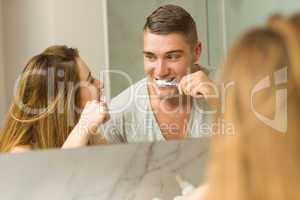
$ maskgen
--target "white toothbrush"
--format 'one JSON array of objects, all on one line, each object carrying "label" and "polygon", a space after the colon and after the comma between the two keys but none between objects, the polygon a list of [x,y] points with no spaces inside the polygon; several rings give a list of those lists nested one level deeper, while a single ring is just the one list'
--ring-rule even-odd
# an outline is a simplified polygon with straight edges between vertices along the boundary
[{"label": "white toothbrush", "polygon": [[177,87],[179,83],[179,82],[175,79],[170,81],[168,80],[155,80],[156,84],[160,87],[171,87],[169,86]]}]

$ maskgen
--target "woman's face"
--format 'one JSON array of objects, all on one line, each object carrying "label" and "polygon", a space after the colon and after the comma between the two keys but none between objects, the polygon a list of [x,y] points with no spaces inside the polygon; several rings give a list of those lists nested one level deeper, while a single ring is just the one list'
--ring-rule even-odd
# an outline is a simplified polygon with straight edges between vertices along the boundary
[{"label": "woman's face", "polygon": [[101,81],[94,78],[89,68],[85,62],[79,57],[75,59],[78,67],[80,83],[80,91],[79,89],[80,95],[80,102],[79,104],[80,108],[84,108],[87,102],[92,100],[96,100],[100,101],[101,93],[104,87],[103,83]]}]

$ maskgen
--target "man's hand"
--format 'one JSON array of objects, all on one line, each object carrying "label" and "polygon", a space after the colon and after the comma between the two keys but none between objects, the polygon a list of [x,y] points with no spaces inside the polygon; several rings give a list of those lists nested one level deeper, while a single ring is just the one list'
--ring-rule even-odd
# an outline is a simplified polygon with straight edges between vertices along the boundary
[{"label": "man's hand", "polygon": [[216,85],[208,78],[208,74],[205,69],[199,66],[200,65],[195,65],[193,69],[192,68],[192,73],[187,75],[182,78],[178,86],[179,92],[180,94],[184,94],[196,98],[208,98],[213,96],[211,95],[216,95]]}]

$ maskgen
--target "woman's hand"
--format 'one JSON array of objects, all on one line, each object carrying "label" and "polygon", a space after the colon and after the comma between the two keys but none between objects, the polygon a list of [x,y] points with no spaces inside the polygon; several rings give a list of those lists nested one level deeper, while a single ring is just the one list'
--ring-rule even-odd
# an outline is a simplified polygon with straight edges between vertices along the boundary
[{"label": "woman's hand", "polygon": [[80,119],[77,125],[84,131],[88,134],[94,134],[96,133],[99,126],[104,123],[110,119],[110,117],[107,105],[105,102],[100,102],[93,100],[95,101],[90,101],[86,103],[84,110],[82,111]]},{"label": "woman's hand", "polygon": [[91,101],[86,103],[85,107],[82,112],[78,123],[75,127],[71,132],[64,144],[62,148],[74,148],[83,146],[87,145],[91,136],[97,133],[97,131],[100,125],[104,123],[110,119],[110,117],[106,103],[102,102],[95,101]]}]

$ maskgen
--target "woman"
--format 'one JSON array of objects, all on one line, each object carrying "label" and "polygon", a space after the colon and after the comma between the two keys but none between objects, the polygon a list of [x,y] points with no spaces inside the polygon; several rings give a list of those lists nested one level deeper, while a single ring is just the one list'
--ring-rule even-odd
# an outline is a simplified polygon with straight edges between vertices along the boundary
[{"label": "woman", "polygon": [[225,123],[231,123],[235,130],[235,135],[216,135],[213,139],[211,151],[211,161],[209,165],[208,186],[204,191],[201,187],[186,200],[197,200],[201,199],[210,200],[274,200],[299,199],[300,193],[299,189],[300,179],[300,122],[300,78],[300,45],[299,24],[299,15],[286,20],[280,17],[273,17],[268,27],[255,29],[248,32],[235,44],[228,57],[223,70],[223,80],[225,84],[234,83],[226,92],[225,112],[218,116],[224,119]]},{"label": "woman", "polygon": [[[13,101],[5,123],[0,135],[0,152],[21,152],[36,149],[59,148],[68,148],[86,145],[100,124],[105,122],[108,118],[107,110],[105,104],[99,102],[103,85],[100,81],[93,78],[89,69],[85,62],[80,58],[77,50],[63,46],[51,46],[40,54],[35,56],[28,62],[19,78]],[[85,108],[81,115],[81,110]]]}]

